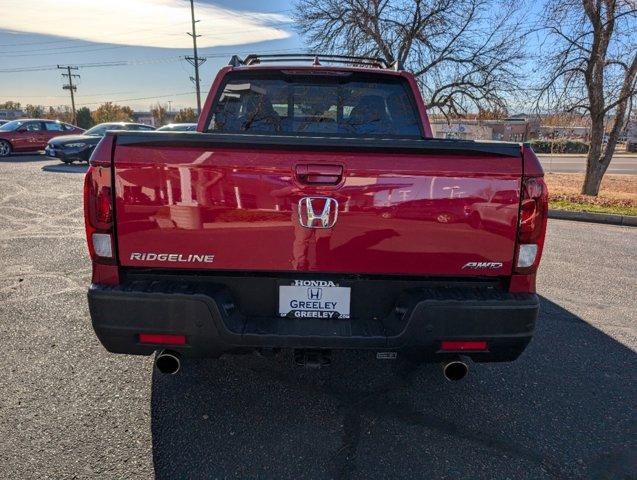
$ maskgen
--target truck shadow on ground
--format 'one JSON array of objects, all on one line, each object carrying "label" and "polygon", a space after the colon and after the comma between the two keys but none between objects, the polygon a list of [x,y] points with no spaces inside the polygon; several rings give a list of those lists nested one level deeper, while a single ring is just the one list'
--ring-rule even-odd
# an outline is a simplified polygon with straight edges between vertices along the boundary
[{"label": "truck shadow on ground", "polygon": [[54,163],[56,164],[46,165],[42,167],[42,170],[47,172],[62,173],[78,173],[85,174],[88,169],[88,164],[74,164]]},{"label": "truck shadow on ground", "polygon": [[377,361],[372,353],[350,352],[334,354],[332,367],[311,372],[292,365],[289,356],[265,358],[254,355],[225,358],[218,361],[186,361],[180,374],[169,378],[155,372],[152,387],[152,419],[153,455],[156,478],[404,478],[629,479],[636,478],[635,436],[630,433],[635,417],[637,353],[552,302],[544,299],[535,339],[517,363],[470,365],[469,377],[453,384],[444,380],[438,365],[415,366],[406,361]]}]

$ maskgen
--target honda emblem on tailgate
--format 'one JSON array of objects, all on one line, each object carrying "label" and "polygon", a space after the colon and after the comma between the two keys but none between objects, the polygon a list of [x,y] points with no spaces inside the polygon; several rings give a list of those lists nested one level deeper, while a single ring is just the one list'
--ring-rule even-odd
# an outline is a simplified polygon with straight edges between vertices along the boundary
[{"label": "honda emblem on tailgate", "polygon": [[299,200],[298,207],[299,222],[303,227],[310,228],[330,228],[334,226],[337,220],[338,214],[338,203],[334,198],[326,197],[304,197]]}]

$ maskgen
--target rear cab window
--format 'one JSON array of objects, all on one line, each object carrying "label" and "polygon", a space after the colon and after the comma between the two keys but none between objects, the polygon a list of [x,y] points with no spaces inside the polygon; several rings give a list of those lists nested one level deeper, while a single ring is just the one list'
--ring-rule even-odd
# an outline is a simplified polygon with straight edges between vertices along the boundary
[{"label": "rear cab window", "polygon": [[410,86],[404,78],[396,76],[353,72],[336,72],[318,74],[284,71],[278,72],[250,71],[240,72],[230,72],[226,77],[214,101],[207,127],[207,132],[285,135],[423,138],[420,119]]}]

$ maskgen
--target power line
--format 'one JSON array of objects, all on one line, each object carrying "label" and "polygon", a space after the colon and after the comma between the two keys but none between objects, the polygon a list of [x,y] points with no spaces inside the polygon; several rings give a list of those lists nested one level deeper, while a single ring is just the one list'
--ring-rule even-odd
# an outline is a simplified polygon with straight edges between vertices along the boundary
[{"label": "power line", "polygon": [[[165,63],[184,60],[184,56],[169,56],[150,59],[137,59],[125,61],[97,62],[78,64],[73,66],[49,65],[45,65],[7,69],[0,69],[0,73],[16,73],[46,71],[61,69],[67,69],[67,74],[63,74],[66,78],[70,73],[69,68],[73,70],[88,68],[117,67]],[[118,102],[144,100],[171,97],[174,96],[189,95],[197,92],[185,92],[172,94],[144,97],[117,99],[111,101]],[[249,54],[253,51],[235,51],[233,52],[223,52],[202,56],[198,55],[198,59],[219,58],[228,58],[235,54]],[[63,89],[69,89],[72,95],[72,104],[74,104],[74,94],[77,90],[77,86],[72,83],[72,78],[80,76],[74,74],[70,79],[68,85],[63,86]],[[283,53],[289,51],[296,51],[296,49],[269,49],[261,52]],[[94,96],[92,97],[106,96],[118,93],[119,92],[108,92],[101,94],[82,95],[84,97]],[[77,106],[85,106],[102,104],[102,101],[77,104]],[[22,95],[21,98],[31,98],[31,96]],[[75,113],[75,105],[73,105],[73,110]],[[58,98],[60,96],[50,96]]]},{"label": "power line", "polygon": [[[67,95],[32,95],[14,94],[8,93],[10,94],[3,93],[3,97],[10,98],[67,98]],[[99,97],[103,96],[110,95],[131,94],[136,92],[128,90],[128,91],[107,92],[95,94],[87,94],[77,95],[81,98],[95,97]]]},{"label": "power line", "polygon": [[[171,56],[169,57],[162,57],[151,59],[144,59],[124,61],[98,62],[75,64],[80,68],[110,67],[121,66],[146,65],[146,64],[163,63],[174,61],[179,61],[184,58],[181,56]],[[40,65],[42,66],[22,67],[7,69],[0,69],[0,73],[16,73],[40,71],[54,70],[57,69],[57,65]]]},{"label": "power line", "polygon": [[[184,57],[180,55],[160,57],[149,59],[141,59],[101,62],[84,63],[76,64],[79,68],[114,67],[121,66],[131,66],[152,64],[167,63],[184,60]],[[40,66],[20,67],[4,69],[0,69],[0,73],[18,73],[53,70],[57,69],[57,65],[38,65]],[[229,58],[233,55],[238,55],[254,53],[253,51],[234,51],[214,54],[198,55],[201,58]],[[289,48],[291,49],[283,49],[259,50],[264,53],[283,53],[293,51],[298,51],[298,49]]]},{"label": "power line", "polygon": [[[145,97],[129,98],[112,100],[111,102],[114,103],[130,101],[147,100],[152,99],[172,97],[174,96],[191,95],[196,92],[188,92],[176,93],[161,95]],[[97,105],[105,103],[101,101],[99,102],[93,102],[78,104],[81,106]]]},{"label": "power line", "polygon": [[25,67],[9,69],[0,69],[0,73],[15,73],[30,72],[39,71],[56,70],[58,66],[54,65],[48,65],[44,66]]}]

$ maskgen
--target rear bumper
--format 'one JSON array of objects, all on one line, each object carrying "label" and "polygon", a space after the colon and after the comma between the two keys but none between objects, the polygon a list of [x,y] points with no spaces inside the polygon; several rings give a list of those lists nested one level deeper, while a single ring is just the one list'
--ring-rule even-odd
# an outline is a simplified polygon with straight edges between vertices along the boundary
[{"label": "rear bumper", "polygon": [[[539,307],[538,295],[521,293],[510,294],[491,287],[472,286],[460,287],[430,286],[404,289],[402,285],[387,285],[386,291],[394,292],[391,308],[385,311],[379,305],[375,312],[356,307],[356,301],[361,302],[361,292],[368,292],[372,306],[374,292],[383,286],[383,281],[372,284],[360,280],[352,290],[353,311],[351,319],[295,319],[256,315],[240,305],[245,296],[255,295],[254,303],[259,304],[258,296],[263,296],[263,292],[244,292],[240,295],[235,291],[242,279],[227,283],[170,281],[131,281],[117,287],[92,285],[87,293],[94,331],[106,349],[116,353],[148,355],[165,346],[142,344],[137,340],[140,333],[186,335],[188,345],[169,347],[189,357],[217,357],[223,353],[247,351],[262,348],[372,349],[380,351],[411,351],[432,362],[449,354],[439,351],[441,340],[484,340],[488,342],[488,351],[462,353],[478,361],[510,361],[518,357],[531,339]],[[250,280],[245,279],[245,288],[251,288]],[[259,311],[268,312],[268,307]]]}]

